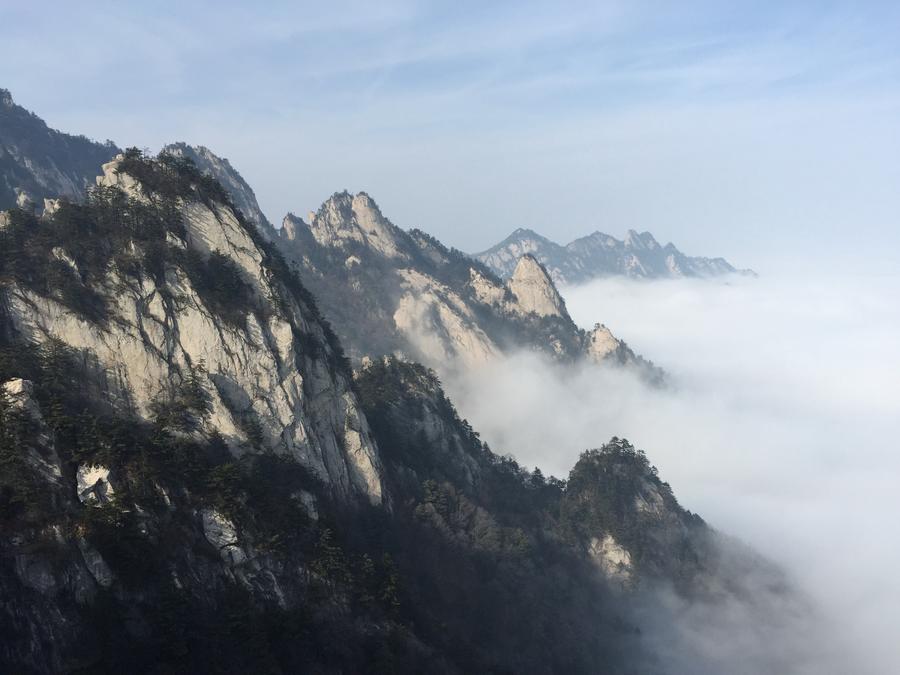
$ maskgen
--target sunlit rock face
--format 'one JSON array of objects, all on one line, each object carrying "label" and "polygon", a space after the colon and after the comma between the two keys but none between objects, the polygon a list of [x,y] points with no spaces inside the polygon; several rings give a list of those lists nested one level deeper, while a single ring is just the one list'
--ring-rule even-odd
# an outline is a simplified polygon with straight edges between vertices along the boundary
[{"label": "sunlit rock face", "polygon": [[606,577],[624,587],[632,580],[632,562],[630,553],[624,548],[610,535],[606,534],[601,538],[595,537],[590,540],[589,555]]},{"label": "sunlit rock face", "polygon": [[83,504],[96,505],[106,504],[112,500],[115,494],[115,490],[110,481],[110,470],[106,466],[85,464],[79,466],[76,473],[76,487],[78,498]]},{"label": "sunlit rock face", "polygon": [[518,262],[512,276],[507,284],[517,301],[515,306],[518,311],[526,313],[534,313],[540,316],[553,316],[568,319],[568,314],[563,300],[543,266],[532,255],[528,254],[521,257]]},{"label": "sunlit rock face", "polygon": [[352,244],[358,244],[387,258],[407,260],[409,256],[405,250],[404,233],[388,221],[382,214],[376,203],[365,192],[354,195],[344,192],[335,195],[325,202],[311,219],[308,227],[316,241],[323,246],[335,248],[346,248]]},{"label": "sunlit rock face", "polygon": [[[249,308],[240,325],[231,325],[211,307],[172,254],[161,277],[141,276],[138,280],[112,265],[97,290],[108,297],[111,319],[101,326],[70,310],[55,297],[41,295],[19,284],[8,291],[9,314],[20,332],[39,342],[54,339],[96,358],[108,373],[107,377],[141,415],[149,416],[155,400],[196,373],[210,401],[209,427],[223,435],[235,453],[266,451],[290,454],[324,480],[341,497],[362,494],[376,503],[382,500],[379,462],[366,422],[316,314],[288,288],[289,282],[271,267],[265,241],[226,204],[209,199],[178,199],[178,215],[185,228],[183,239],[169,235],[169,250],[197,253],[201,260],[216,254],[231,263],[247,288]],[[157,197],[136,178],[122,169],[122,156],[103,166],[103,175],[97,178],[98,188],[119,191],[137,203],[152,205]],[[66,251],[56,251],[57,259],[66,260]],[[256,439],[247,434],[250,427],[260,436]],[[146,253],[135,248],[135,257]]]}]

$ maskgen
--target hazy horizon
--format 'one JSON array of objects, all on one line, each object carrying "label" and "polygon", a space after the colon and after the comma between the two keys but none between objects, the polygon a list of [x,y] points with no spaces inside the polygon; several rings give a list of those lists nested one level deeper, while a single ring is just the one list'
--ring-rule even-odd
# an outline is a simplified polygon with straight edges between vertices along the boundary
[{"label": "hazy horizon", "polygon": [[58,2],[0,6],[2,25],[15,28],[0,44],[5,70],[2,81],[17,101],[60,130],[155,150],[175,140],[204,145],[231,161],[256,192],[263,210],[276,225],[287,211],[304,214],[337,190],[368,191],[399,227],[419,227],[467,252],[483,250],[519,227],[528,227],[562,243],[598,229],[620,238],[627,229],[648,230],[692,255],[723,256],[738,266],[767,271],[828,266],[874,272],[897,266],[900,162],[900,56],[895,48],[900,9],[889,3],[854,4],[778,3],[727,8],[698,1],[675,9],[653,3],[493,4],[489,7],[407,2],[330,6],[278,3],[248,10],[237,3],[83,7]]}]

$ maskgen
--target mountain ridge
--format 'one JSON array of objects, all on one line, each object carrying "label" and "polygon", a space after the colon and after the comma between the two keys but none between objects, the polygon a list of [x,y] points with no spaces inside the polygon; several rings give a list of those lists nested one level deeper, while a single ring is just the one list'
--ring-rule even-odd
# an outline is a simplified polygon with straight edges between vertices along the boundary
[{"label": "mountain ridge", "polygon": [[603,328],[603,340],[575,325],[546,269],[534,256],[517,259],[515,273],[505,283],[483,265],[418,229],[404,231],[385,217],[368,193],[334,193],[307,221],[288,213],[279,232],[282,252],[296,264],[354,359],[391,354],[406,356],[440,370],[483,365],[494,358],[521,349],[541,352],[558,361],[571,362],[582,360],[633,369],[639,376],[660,385],[665,373]]},{"label": "mountain ridge", "polygon": [[92,185],[101,165],[122,151],[110,141],[98,143],[83,136],[74,136],[52,129],[35,114],[16,104],[8,90],[0,88],[0,210],[30,204],[42,208],[44,198],[65,198],[84,199],[88,187]]},{"label": "mountain ridge", "polygon": [[518,228],[498,244],[471,256],[489,266],[500,278],[507,278],[512,272],[516,259],[527,253],[533,255],[547,268],[554,281],[559,284],[583,283],[597,277],[618,275],[639,278],[709,277],[729,274],[756,275],[752,270],[738,270],[723,258],[690,257],[684,254],[672,243],[661,245],[650,232],[638,232],[630,228],[622,240],[599,231],[578,238],[565,245],[561,245],[529,228]]}]

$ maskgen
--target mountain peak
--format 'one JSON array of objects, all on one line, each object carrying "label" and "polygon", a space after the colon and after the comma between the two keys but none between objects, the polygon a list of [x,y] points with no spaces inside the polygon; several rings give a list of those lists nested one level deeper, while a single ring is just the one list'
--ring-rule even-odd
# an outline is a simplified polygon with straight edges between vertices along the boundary
[{"label": "mountain peak", "polygon": [[374,199],[364,191],[354,195],[346,190],[333,194],[319,209],[310,220],[309,229],[319,244],[329,247],[346,247],[353,243],[360,244],[390,258],[406,258],[402,241],[407,235],[385,218]]},{"label": "mountain peak", "polygon": [[633,229],[629,229],[626,234],[625,243],[626,246],[634,248],[652,250],[659,249],[660,245],[652,234],[647,231],[640,233]]},{"label": "mountain peak", "polygon": [[533,230],[528,228],[523,228],[521,227],[516,229],[510,234],[508,238],[522,238],[527,237],[532,238],[543,239],[545,238]]}]

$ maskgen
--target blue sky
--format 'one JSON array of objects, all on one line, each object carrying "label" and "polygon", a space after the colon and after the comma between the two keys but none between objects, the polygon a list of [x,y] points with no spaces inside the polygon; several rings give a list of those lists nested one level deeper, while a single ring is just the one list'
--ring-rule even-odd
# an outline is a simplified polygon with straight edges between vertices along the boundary
[{"label": "blue sky", "polygon": [[646,229],[692,253],[729,256],[738,265],[777,270],[802,251],[880,272],[898,268],[900,239],[900,7],[897,3],[709,2],[455,2],[251,3],[0,2],[0,85],[57,128],[154,150],[175,139],[208,146],[232,161],[254,188],[269,218],[278,223],[288,209],[303,214],[338,189],[367,190],[397,225],[423,228],[460,249],[480,250],[522,225],[564,241],[597,229],[621,236],[627,228]]}]

